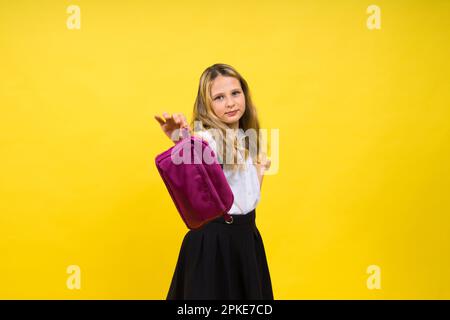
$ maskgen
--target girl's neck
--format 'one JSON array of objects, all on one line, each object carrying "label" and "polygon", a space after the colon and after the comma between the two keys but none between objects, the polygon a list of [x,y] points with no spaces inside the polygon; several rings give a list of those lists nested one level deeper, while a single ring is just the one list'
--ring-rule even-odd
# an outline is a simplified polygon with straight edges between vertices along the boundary
[{"label": "girl's neck", "polygon": [[236,123],[228,124],[228,126],[229,128],[234,129],[239,129],[239,122],[234,122]]}]

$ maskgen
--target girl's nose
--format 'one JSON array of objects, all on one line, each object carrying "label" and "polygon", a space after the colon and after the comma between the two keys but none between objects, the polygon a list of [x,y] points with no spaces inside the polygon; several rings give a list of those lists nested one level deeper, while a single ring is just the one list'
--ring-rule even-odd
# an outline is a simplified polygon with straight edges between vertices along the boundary
[{"label": "girl's nose", "polygon": [[232,107],[236,104],[235,103],[232,97],[228,98],[227,99],[227,107]]}]

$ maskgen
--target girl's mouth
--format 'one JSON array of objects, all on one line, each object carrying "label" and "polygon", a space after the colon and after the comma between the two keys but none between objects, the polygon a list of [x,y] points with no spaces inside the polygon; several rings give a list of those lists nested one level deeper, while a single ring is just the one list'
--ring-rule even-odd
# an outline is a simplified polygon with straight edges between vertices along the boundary
[{"label": "girl's mouth", "polygon": [[237,110],[236,110],[232,112],[227,112],[226,115],[229,116],[233,116],[239,111]]}]

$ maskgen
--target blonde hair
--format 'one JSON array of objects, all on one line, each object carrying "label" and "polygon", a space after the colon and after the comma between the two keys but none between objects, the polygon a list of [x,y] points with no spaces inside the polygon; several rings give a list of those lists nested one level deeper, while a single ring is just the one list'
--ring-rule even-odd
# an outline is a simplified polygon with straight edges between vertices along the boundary
[{"label": "blonde hair", "polygon": [[[252,154],[254,163],[259,163],[260,155],[260,138],[259,131],[260,127],[255,106],[252,101],[249,88],[245,79],[232,66],[225,64],[215,64],[205,69],[200,78],[197,97],[194,104],[193,115],[191,119],[191,126],[194,131],[194,122],[200,122],[204,129],[217,129],[218,135],[212,135],[220,151],[224,145],[226,151],[232,155],[233,162],[230,164],[223,162],[224,168],[230,168],[234,171],[242,167],[237,160],[238,144],[243,141],[238,141],[237,136],[230,136],[225,133],[230,130],[227,124],[222,122],[215,114],[212,108],[211,86],[213,82],[219,75],[233,77],[239,80],[245,99],[245,111],[239,120],[239,128],[245,132],[249,129],[257,134],[255,138],[257,154]],[[244,147],[244,155],[245,163],[249,155],[249,143],[246,138],[243,143]],[[219,155],[219,159],[224,158]]]}]

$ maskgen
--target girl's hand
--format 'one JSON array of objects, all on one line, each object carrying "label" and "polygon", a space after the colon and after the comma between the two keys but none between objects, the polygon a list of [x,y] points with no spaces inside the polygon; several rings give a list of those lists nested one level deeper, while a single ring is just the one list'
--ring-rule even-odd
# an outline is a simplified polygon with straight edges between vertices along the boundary
[{"label": "girl's hand", "polygon": [[185,116],[181,113],[174,113],[173,115],[169,115],[167,112],[163,112],[163,117],[156,115],[154,117],[160,125],[163,131],[173,142],[177,142],[179,140],[181,133],[181,128],[188,128],[190,133],[191,131],[189,127]]},{"label": "girl's hand", "polygon": [[265,156],[261,157],[260,156],[256,164],[257,174],[260,184],[260,189],[261,189],[265,171],[269,170],[271,164],[271,160]]}]

